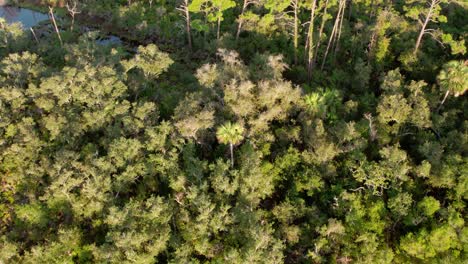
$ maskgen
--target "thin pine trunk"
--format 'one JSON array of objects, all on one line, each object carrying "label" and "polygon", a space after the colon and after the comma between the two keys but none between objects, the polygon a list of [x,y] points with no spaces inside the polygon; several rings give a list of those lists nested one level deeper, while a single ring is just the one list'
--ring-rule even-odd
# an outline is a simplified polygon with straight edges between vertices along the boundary
[{"label": "thin pine trunk", "polygon": [[190,51],[192,51],[192,43],[191,28],[191,24],[190,26],[191,21],[190,17],[190,13],[188,9],[188,0],[185,0],[185,7],[186,25],[186,30],[188,43]]},{"label": "thin pine trunk", "polygon": [[60,42],[60,45],[63,46],[63,42],[57,25],[53,12],[53,8],[51,7],[49,7],[49,14],[53,23],[55,30]]},{"label": "thin pine trunk", "polygon": [[237,29],[236,36],[236,41],[238,41],[241,31],[243,23],[243,16],[247,7],[249,3],[248,0],[244,0],[241,12]]},{"label": "thin pine trunk", "polygon": [[339,47],[342,29],[343,24],[346,5],[346,0],[343,0],[339,2],[341,3],[339,4],[343,3],[343,4],[339,6],[342,8],[340,21],[338,31],[338,35],[336,39],[335,44],[334,56],[335,58],[338,51],[339,51]]},{"label": "thin pine trunk", "polygon": [[323,70],[325,62],[331,47],[334,43],[336,33],[337,35],[337,30],[339,26],[341,16],[342,8],[341,8],[343,0],[340,0],[340,2],[337,15],[335,19],[335,22],[333,27],[332,32],[330,36],[326,50],[323,58],[321,66],[321,70]]},{"label": "thin pine trunk", "polygon": [[308,80],[311,81],[313,66],[314,42],[313,44],[314,23],[315,17],[316,1],[318,0],[313,0],[311,10],[311,16],[309,24],[308,38],[307,43],[309,43],[305,46],[308,46],[308,59],[307,63],[308,71]]},{"label": "thin pine trunk", "polygon": [[319,48],[321,44],[321,39],[323,32],[326,20],[326,16],[328,15],[327,11],[328,5],[328,1],[330,0],[326,0],[325,4],[324,5],[324,9],[322,17],[321,25],[319,31],[317,43],[317,47],[315,48],[315,52],[312,63],[312,68],[314,68],[318,54]]},{"label": "thin pine trunk", "polygon": [[230,148],[231,162],[231,166],[234,167],[234,158],[233,149],[233,145],[234,144],[230,143]]},{"label": "thin pine trunk", "polygon": [[419,49],[419,47],[422,41],[423,36],[424,36],[427,25],[431,19],[432,17],[432,13],[434,8],[437,3],[437,0],[432,0],[429,9],[429,11],[422,26],[421,30],[417,39],[413,53],[413,55],[416,55]]},{"label": "thin pine trunk", "polygon": [[293,0],[294,24],[294,34],[293,38],[294,46],[294,64],[297,65],[298,61],[298,53],[297,55],[298,46],[299,32],[298,27],[299,27],[298,8],[299,8],[297,0]]},{"label": "thin pine trunk", "polygon": [[77,2],[75,1],[73,1],[73,6],[72,6],[67,3],[66,6],[67,9],[70,15],[72,20],[71,22],[70,31],[73,31],[75,22],[75,18],[76,14],[80,14],[82,12],[79,12],[77,6]]},{"label": "thin pine trunk", "polygon": [[31,27],[30,26],[30,31],[31,31],[34,38],[37,44],[39,44],[39,41],[37,37],[33,28]]},{"label": "thin pine trunk", "polygon": [[348,16],[348,22],[351,18],[352,12],[352,0],[349,0]]},{"label": "thin pine trunk", "polygon": [[220,38],[220,32],[221,18],[218,18],[217,23],[217,40],[221,39]]},{"label": "thin pine trunk", "polygon": [[189,50],[192,51],[192,43],[191,28],[190,21],[191,23],[190,13],[188,7],[189,3],[188,0],[184,0],[183,4],[179,7],[176,9],[182,12],[184,17],[186,21],[186,31],[187,39],[189,47]]},{"label": "thin pine trunk", "polygon": [[444,97],[439,106],[437,110],[438,113],[445,102],[448,97],[448,96],[450,92],[450,90],[446,90],[448,91],[446,92]]}]

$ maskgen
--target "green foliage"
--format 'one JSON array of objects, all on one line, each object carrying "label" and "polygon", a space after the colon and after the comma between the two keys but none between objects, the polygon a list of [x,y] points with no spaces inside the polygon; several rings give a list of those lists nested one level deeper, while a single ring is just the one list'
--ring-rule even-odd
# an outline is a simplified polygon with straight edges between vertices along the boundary
[{"label": "green foliage", "polygon": [[[70,21],[65,9],[56,8],[58,27],[65,43],[61,46],[48,20],[33,28],[37,38],[18,24],[8,24],[0,17],[0,263],[391,263],[465,263],[467,258],[466,201],[468,197],[468,175],[466,106],[467,62],[461,57],[465,54],[467,5],[460,2],[432,1],[371,1],[251,0],[135,1],[81,0],[74,31],[68,30]],[[105,33],[121,37],[122,44],[103,45],[98,41]],[[187,27],[191,32],[192,47],[187,49]]]},{"label": "green foliage", "polygon": [[97,258],[98,262],[111,260],[112,262],[123,261],[134,261],[140,263],[153,263],[156,256],[166,249],[170,235],[170,228],[168,223],[171,218],[171,214],[168,208],[168,203],[159,197],[151,197],[143,201],[137,201],[131,200],[122,208],[113,207],[109,208],[109,213],[103,221],[108,225],[109,230],[106,236],[106,242],[99,249]]},{"label": "green foliage", "polygon": [[10,53],[18,52],[27,48],[32,43],[26,31],[24,31],[21,23],[16,23],[10,24],[5,22],[7,21],[2,17],[0,17],[0,58]]},{"label": "green foliage", "polygon": [[422,212],[425,215],[430,217],[431,216],[437,211],[439,210],[440,206],[440,205],[439,201],[432,197],[424,197],[424,199],[420,202],[418,203],[418,207]]},{"label": "green foliage", "polygon": [[389,199],[388,206],[391,211],[397,216],[406,216],[411,208],[413,202],[411,194],[407,193],[399,193],[398,195]]},{"label": "green foliage", "polygon": [[36,79],[41,75],[44,65],[37,55],[27,52],[21,54],[15,53],[11,54],[0,62],[0,66],[1,70],[0,80],[5,86],[25,88],[26,85]]},{"label": "green foliage", "polygon": [[234,145],[238,144],[242,141],[243,137],[244,130],[243,127],[238,124],[233,124],[229,122],[219,127],[216,134],[218,139],[220,143],[228,143]]},{"label": "green foliage", "polygon": [[442,89],[448,91],[453,94],[457,97],[464,94],[468,88],[468,67],[464,61],[450,61],[444,65],[437,78]]},{"label": "green foliage", "polygon": [[410,233],[403,238],[400,243],[401,248],[409,255],[422,260],[428,260],[434,257],[438,254],[443,253],[447,251],[452,248],[455,248],[457,244],[458,236],[454,229],[448,225],[444,225],[429,232],[424,229],[416,235]]},{"label": "green foliage", "polygon": [[123,61],[122,64],[126,73],[133,69],[137,68],[143,71],[145,77],[152,78],[157,78],[162,73],[166,71],[173,62],[170,58],[168,54],[160,51],[156,45],[152,44],[145,47],[143,46],[138,47],[137,53],[131,60]]},{"label": "green foliage", "polygon": [[[213,23],[218,22],[218,33],[219,31],[220,24],[224,19],[224,13],[228,10],[236,6],[236,2],[232,0],[192,0],[188,7],[188,11],[195,13],[203,13],[204,19],[208,22]],[[192,27],[198,31],[204,31],[204,32],[208,31],[208,26],[200,20],[195,19],[191,23]]]},{"label": "green foliage", "polygon": [[427,238],[428,235],[426,230],[423,230],[416,235],[410,233],[403,238],[400,243],[401,249],[411,256],[413,256],[422,260],[431,258],[435,256],[436,252],[434,248],[428,243]]}]

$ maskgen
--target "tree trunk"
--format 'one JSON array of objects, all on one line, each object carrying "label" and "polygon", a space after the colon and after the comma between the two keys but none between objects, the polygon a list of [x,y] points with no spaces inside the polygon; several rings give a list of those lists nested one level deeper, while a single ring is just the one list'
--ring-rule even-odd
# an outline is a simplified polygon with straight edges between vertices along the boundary
[{"label": "tree trunk", "polygon": [[297,55],[298,45],[299,34],[298,29],[299,25],[298,12],[299,11],[298,0],[292,0],[292,4],[294,15],[293,35],[294,55],[294,64],[297,65],[298,61],[298,53]]},{"label": "tree trunk", "polygon": [[370,140],[373,141],[375,140],[377,135],[377,131],[375,129],[373,125],[373,118],[371,114],[369,113],[365,113],[364,116],[369,122],[369,128]]},{"label": "tree trunk", "polygon": [[309,83],[311,80],[313,67],[313,63],[314,45],[313,40],[314,26],[315,14],[316,4],[317,0],[313,0],[311,10],[311,16],[309,24],[308,38],[307,43],[308,41],[308,59],[307,63],[308,73],[308,77]]},{"label": "tree trunk", "polygon": [[190,22],[191,24],[190,13],[188,7],[188,0],[185,0],[184,3],[185,7],[186,25],[186,30],[188,43],[190,51],[192,51],[192,40],[191,31],[191,27]]},{"label": "tree trunk", "polygon": [[369,17],[369,21],[370,20],[374,17],[375,11],[375,0],[371,0],[369,8],[366,12],[368,17]]},{"label": "tree trunk", "polygon": [[335,36],[337,33],[338,27],[339,27],[342,9],[342,6],[343,0],[340,0],[338,11],[333,28],[328,43],[323,59],[321,67],[321,70],[323,70],[326,59],[331,46],[332,46],[334,42]]},{"label": "tree trunk", "polygon": [[339,41],[341,37],[342,28],[344,17],[345,10],[346,6],[346,0],[341,0],[340,3],[340,4],[343,3],[343,4],[339,6],[342,8],[340,21],[338,31],[338,35],[335,42],[334,58],[335,58],[337,53],[339,50],[339,46],[340,42]]},{"label": "tree trunk", "polygon": [[242,19],[240,19],[237,30],[236,35],[236,42],[237,42],[240,36],[240,34],[243,22]]},{"label": "tree trunk", "polygon": [[[204,30],[203,33],[203,43],[206,44],[207,36],[209,32],[210,34],[213,28],[211,24],[209,24],[209,30],[208,32]],[[207,17],[208,13],[206,12],[205,11],[204,18],[204,24],[207,25],[208,21]]]},{"label": "tree trunk", "polygon": [[37,44],[39,44],[39,41],[32,27],[30,27],[30,31],[31,31],[34,38]]},{"label": "tree trunk", "polygon": [[176,9],[182,12],[184,17],[186,21],[186,31],[187,39],[189,47],[189,50],[192,51],[192,44],[191,27],[190,23],[191,23],[190,13],[188,8],[189,4],[189,0],[184,0],[182,5]]},{"label": "tree trunk", "polygon": [[319,48],[321,44],[321,39],[323,32],[326,20],[327,15],[328,15],[327,11],[328,5],[328,1],[330,0],[326,0],[325,4],[324,5],[324,9],[322,17],[321,25],[319,31],[317,43],[317,47],[315,49],[315,53],[313,58],[312,67],[313,69],[315,66],[316,61],[318,54]]},{"label": "tree trunk", "polygon": [[374,29],[374,30],[371,36],[370,42],[368,46],[368,62],[369,64],[372,57],[373,59],[374,52],[374,48],[377,36],[377,30]]},{"label": "tree trunk", "polygon": [[413,53],[413,55],[416,55],[419,49],[423,36],[425,33],[425,32],[427,25],[431,18],[435,3],[435,0],[432,0],[429,9],[429,11],[422,26],[421,30],[417,39]]},{"label": "tree trunk", "polygon": [[243,23],[243,16],[248,5],[248,0],[244,0],[241,12],[237,29],[236,36],[236,42],[238,41],[241,31]]},{"label": "tree trunk", "polygon": [[349,0],[348,16],[348,21],[349,21],[352,15],[352,0]]},{"label": "tree trunk", "polygon": [[60,45],[63,46],[63,42],[57,25],[56,22],[53,12],[53,8],[51,7],[49,7],[49,14],[53,23],[55,30],[60,42]]},{"label": "tree trunk", "polygon": [[445,102],[448,97],[448,96],[450,92],[450,90],[446,90],[448,91],[446,92],[444,97],[439,106],[437,110],[438,113]]},{"label": "tree trunk", "polygon": [[77,6],[77,2],[75,1],[71,1],[73,2],[73,6],[69,5],[69,3],[66,4],[66,7],[70,15],[72,20],[71,22],[70,31],[73,31],[75,22],[75,18],[76,14],[80,14],[81,12],[78,11]]},{"label": "tree trunk", "polygon": [[221,39],[220,38],[220,32],[221,18],[218,18],[217,23],[217,40]]},{"label": "tree trunk", "polygon": [[230,148],[231,162],[231,167],[234,167],[234,158],[233,149],[233,145],[234,144],[230,143]]}]

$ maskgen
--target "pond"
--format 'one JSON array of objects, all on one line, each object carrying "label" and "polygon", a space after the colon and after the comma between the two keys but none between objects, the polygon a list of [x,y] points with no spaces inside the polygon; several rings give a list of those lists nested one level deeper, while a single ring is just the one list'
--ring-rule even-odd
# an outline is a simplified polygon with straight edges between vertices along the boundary
[{"label": "pond", "polygon": [[[7,23],[13,23],[20,22],[25,30],[29,30],[28,29],[37,25],[42,21],[49,20],[49,15],[35,11],[25,8],[21,8],[9,6],[2,6],[2,0],[0,0],[0,17],[6,19]],[[122,45],[123,41],[119,37],[110,35],[99,38],[100,39],[96,40],[97,44],[104,46],[108,46],[110,45],[115,46]],[[83,27],[85,32],[90,30],[89,28]]]},{"label": "pond", "polygon": [[11,23],[20,22],[26,30],[31,27],[36,26],[40,22],[49,19],[47,14],[42,13],[28,9],[24,8],[20,8],[7,6],[0,6],[0,17],[6,19],[7,23]]},{"label": "pond", "polygon": [[118,37],[111,35],[108,36],[97,40],[96,39],[97,44],[104,46],[113,45],[120,45],[122,44],[122,40]]}]

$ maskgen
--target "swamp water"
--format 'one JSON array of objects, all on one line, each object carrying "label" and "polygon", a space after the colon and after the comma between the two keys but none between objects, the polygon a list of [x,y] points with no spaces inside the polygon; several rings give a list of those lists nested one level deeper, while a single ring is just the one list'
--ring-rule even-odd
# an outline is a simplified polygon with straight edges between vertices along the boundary
[{"label": "swamp water", "polygon": [[39,24],[39,22],[49,19],[47,14],[42,13],[28,9],[24,8],[20,8],[7,6],[0,6],[0,17],[4,18],[7,23],[14,23],[18,22],[22,24],[24,29],[28,29]]}]

